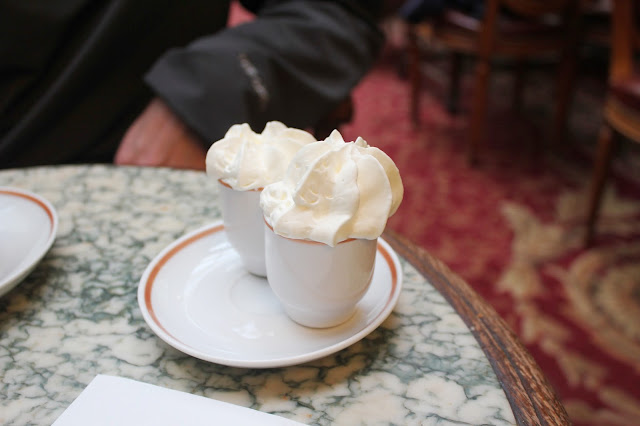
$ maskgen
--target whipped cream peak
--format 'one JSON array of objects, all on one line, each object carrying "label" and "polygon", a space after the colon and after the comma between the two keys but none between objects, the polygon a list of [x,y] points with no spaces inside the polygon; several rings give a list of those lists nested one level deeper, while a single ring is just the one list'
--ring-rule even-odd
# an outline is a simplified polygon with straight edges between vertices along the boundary
[{"label": "whipped cream peak", "polygon": [[288,127],[282,123],[275,120],[267,123],[262,133],[255,133],[247,123],[233,125],[228,130],[223,138],[212,145],[207,154],[206,161],[207,174],[212,177],[223,182],[236,190],[242,191],[260,189],[273,182],[280,180],[284,174],[293,155],[302,147],[317,141],[311,134],[303,130]]},{"label": "whipped cream peak", "polygon": [[399,172],[392,160],[381,149],[370,147],[361,136],[354,142],[345,142],[339,131],[335,130],[325,140],[304,146],[294,156],[283,179],[265,187],[261,195],[261,205],[267,222],[277,234],[291,238],[312,240],[334,246],[341,241],[351,238],[374,239],[381,235],[388,219],[398,208],[403,196],[403,187]]}]

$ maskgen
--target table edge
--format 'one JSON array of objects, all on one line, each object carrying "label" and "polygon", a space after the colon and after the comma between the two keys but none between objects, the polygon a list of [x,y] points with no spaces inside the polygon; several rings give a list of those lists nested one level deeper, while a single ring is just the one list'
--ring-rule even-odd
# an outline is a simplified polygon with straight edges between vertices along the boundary
[{"label": "table edge", "polygon": [[460,316],[476,338],[489,361],[505,393],[514,414],[517,424],[534,425],[564,425],[571,424],[567,412],[534,359],[500,315],[461,278],[453,272],[443,263],[405,237],[391,230],[386,230],[383,237],[399,255],[403,257],[425,277],[445,298]]}]

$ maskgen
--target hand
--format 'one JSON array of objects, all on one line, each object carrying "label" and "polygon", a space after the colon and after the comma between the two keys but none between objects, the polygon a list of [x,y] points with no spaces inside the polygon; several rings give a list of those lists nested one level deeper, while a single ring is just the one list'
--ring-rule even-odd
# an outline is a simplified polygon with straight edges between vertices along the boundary
[{"label": "hand", "polygon": [[160,166],[189,169],[205,170],[206,151],[198,139],[169,108],[161,99],[153,99],[142,113],[129,128],[122,140],[114,158],[114,162],[121,165]]}]

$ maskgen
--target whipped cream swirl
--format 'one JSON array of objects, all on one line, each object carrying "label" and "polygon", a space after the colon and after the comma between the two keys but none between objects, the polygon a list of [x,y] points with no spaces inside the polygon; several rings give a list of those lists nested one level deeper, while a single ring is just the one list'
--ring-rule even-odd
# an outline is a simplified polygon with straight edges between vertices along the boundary
[{"label": "whipped cream swirl", "polygon": [[349,238],[374,239],[380,236],[384,230],[387,220],[398,208],[403,196],[403,187],[399,172],[392,160],[382,150],[370,146],[360,137],[354,142],[345,142],[339,132],[335,130],[326,140],[304,146],[294,156],[282,180],[266,186],[261,193],[260,204],[267,222],[277,234],[288,238],[305,239],[324,243],[331,246]]},{"label": "whipped cream swirl", "polygon": [[223,138],[212,145],[207,154],[206,161],[206,169],[208,175],[228,185],[233,189],[243,191],[260,189],[281,179],[285,173],[288,165],[295,153],[302,147],[317,140],[311,134],[303,130],[288,127],[282,123],[275,120],[267,123],[261,134],[255,133],[247,123],[232,125]]}]

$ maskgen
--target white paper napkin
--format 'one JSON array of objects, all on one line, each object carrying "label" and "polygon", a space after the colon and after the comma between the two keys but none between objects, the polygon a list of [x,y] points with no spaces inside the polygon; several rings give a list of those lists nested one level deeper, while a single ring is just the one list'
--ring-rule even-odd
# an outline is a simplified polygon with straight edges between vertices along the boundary
[{"label": "white paper napkin", "polygon": [[126,426],[131,425],[139,426],[150,425],[158,426],[167,425],[266,425],[293,426],[302,424],[284,418],[255,410],[208,398],[168,389],[124,378],[102,375],[98,375],[91,382],[55,422],[52,426],[80,426],[91,425],[95,426],[110,425]]}]

